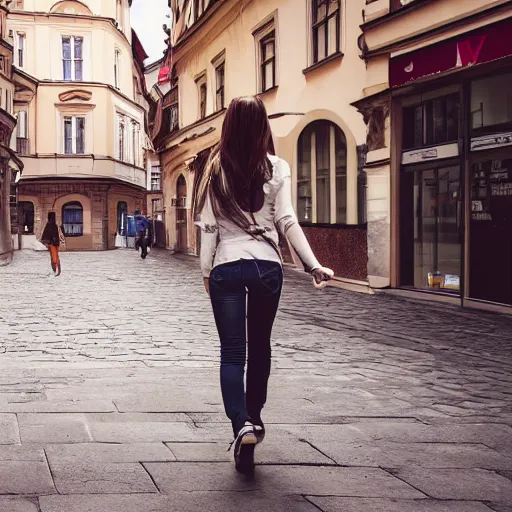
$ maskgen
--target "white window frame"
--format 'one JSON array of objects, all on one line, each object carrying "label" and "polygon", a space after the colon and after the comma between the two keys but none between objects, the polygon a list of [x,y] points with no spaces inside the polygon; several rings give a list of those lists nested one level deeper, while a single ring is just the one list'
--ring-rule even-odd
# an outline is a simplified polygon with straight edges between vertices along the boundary
[{"label": "white window frame", "polygon": [[[87,125],[87,115],[64,114],[62,118],[62,154],[73,155],[79,155],[86,154],[86,143],[87,139],[86,135]],[[84,119],[84,124],[83,147],[84,151],[81,153],[77,153],[77,119]],[[66,140],[65,136],[66,134],[65,127],[67,119],[71,119],[72,137],[71,135],[72,145],[72,149],[71,153],[66,153]]]},{"label": "white window frame", "polygon": [[[207,75],[206,70],[198,75],[195,79],[196,84],[197,88],[198,108],[198,120],[202,120],[208,116],[208,94],[207,79]],[[205,108],[205,113],[202,117],[201,106],[201,89],[202,85],[206,87]]]},{"label": "white window frame", "polygon": [[114,60],[114,85],[116,89],[120,89],[120,77],[121,55],[121,51],[120,49],[116,47],[115,49]]},{"label": "white window frame", "polygon": [[[278,20],[278,12],[276,10],[259,23],[252,31],[255,43],[256,60],[257,66],[256,72],[257,84],[257,89],[258,93],[263,93],[278,87],[279,83],[279,58],[278,43],[279,39]],[[262,46],[262,41],[273,32],[275,33],[274,53],[275,69],[275,78],[273,87],[263,90],[263,80],[262,67],[263,63]]]},{"label": "white window frame", "polygon": [[118,25],[118,29],[122,31],[124,23],[123,22],[123,5],[122,0],[116,0],[116,21]]},{"label": "white window frame", "polygon": [[[226,53],[224,49],[223,51],[216,56],[211,62],[213,70],[212,74],[213,80],[213,89],[215,93],[214,112],[218,112],[226,108]],[[224,76],[224,82],[223,86],[219,89],[218,78],[218,69],[223,66]],[[217,100],[217,96],[222,87],[223,91],[223,102],[222,106],[218,109]]]},{"label": "white window frame", "polygon": [[140,144],[140,124],[135,120],[131,119],[130,124],[130,161],[134,166],[139,166]]},{"label": "white window frame", "polygon": [[[26,34],[23,32],[16,32],[15,43],[15,62],[17,67],[21,69],[25,69],[26,65]],[[21,59],[19,58],[21,54]]]},{"label": "white window frame", "polygon": [[[127,148],[127,117],[124,113],[118,112],[116,114],[116,157],[118,161],[126,162]],[[121,124],[123,128],[123,138],[121,142]]]},{"label": "white window frame", "polygon": [[[124,163],[140,167],[142,151],[141,142],[141,125],[139,121],[130,115],[121,110],[116,110],[115,144],[116,142],[115,153],[115,159]],[[124,129],[123,132],[123,139],[121,142],[121,123]]]},{"label": "white window frame", "polygon": [[[150,176],[150,190],[153,192],[160,192],[162,189],[162,169],[160,165],[153,165],[152,167],[151,165]],[[153,186],[154,180],[158,183],[158,188],[154,188]]]},{"label": "white window frame", "polygon": [[[61,53],[62,73],[62,77],[64,81],[83,81],[85,73],[85,37],[78,35],[71,35],[61,34]],[[64,39],[66,39],[68,38],[70,39],[71,61],[71,77],[67,79],[64,72]],[[75,55],[75,43],[76,39],[82,39],[82,59],[77,59]],[[82,62],[82,77],[79,79],[76,78],[76,68],[75,64],[80,61]]]},{"label": "white window frame", "polygon": [[16,137],[22,139],[28,139],[28,112],[25,110],[19,110],[16,115],[17,119],[16,133]]},{"label": "white window frame", "polygon": [[12,113],[13,111],[13,95],[11,90],[10,89],[6,89],[6,102],[5,109],[8,113]]}]

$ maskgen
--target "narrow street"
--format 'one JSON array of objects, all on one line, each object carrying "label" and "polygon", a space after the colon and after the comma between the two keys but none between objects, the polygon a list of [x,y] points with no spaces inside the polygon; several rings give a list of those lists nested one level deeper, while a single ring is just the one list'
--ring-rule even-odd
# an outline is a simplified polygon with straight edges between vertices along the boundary
[{"label": "narrow street", "polygon": [[143,262],[135,251],[122,250],[103,253],[63,253],[61,278],[50,277],[47,253],[18,252],[11,266],[0,269],[0,436],[0,512],[191,512],[195,511],[400,512],[512,512],[512,318],[384,294],[371,296],[334,289],[315,291],[310,281],[288,270],[286,289],[274,332],[273,370],[269,400],[263,416],[268,432],[264,444],[256,450],[258,465],[254,481],[236,475],[229,452],[230,430],[223,411],[218,380],[219,350],[215,327],[196,259],[155,251]]}]

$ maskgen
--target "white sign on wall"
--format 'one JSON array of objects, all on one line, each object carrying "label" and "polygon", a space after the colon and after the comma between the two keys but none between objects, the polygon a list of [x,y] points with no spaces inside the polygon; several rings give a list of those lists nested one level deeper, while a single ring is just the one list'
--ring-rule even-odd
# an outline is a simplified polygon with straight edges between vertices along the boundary
[{"label": "white sign on wall", "polygon": [[512,145],[512,132],[508,132],[506,133],[502,133],[478,137],[471,139],[471,151],[477,151],[501,147]]},{"label": "white sign on wall", "polygon": [[404,165],[447,158],[456,157],[459,155],[458,142],[434,147],[418,149],[402,152],[402,164]]}]

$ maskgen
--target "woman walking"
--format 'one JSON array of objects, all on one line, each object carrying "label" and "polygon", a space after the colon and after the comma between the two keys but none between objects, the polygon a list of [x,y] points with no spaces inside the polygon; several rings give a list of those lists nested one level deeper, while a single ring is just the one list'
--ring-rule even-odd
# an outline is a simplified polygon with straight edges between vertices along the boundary
[{"label": "woman walking", "polygon": [[65,241],[64,237],[56,222],[56,217],[55,212],[48,212],[48,221],[43,231],[41,239],[42,243],[48,248],[50,254],[51,266],[55,276],[59,276],[61,273],[61,266],[59,253],[61,242]]},{"label": "woman walking", "polygon": [[[297,220],[292,204],[290,167],[284,160],[270,154],[272,143],[271,129],[263,102],[257,96],[234,99],[226,112],[220,143],[213,151],[202,175],[198,176],[194,188],[194,212],[200,216],[197,224],[201,229],[201,264],[205,287],[210,296],[221,345],[221,389],[226,413],[232,423],[235,441],[234,454],[237,471],[247,473],[254,469],[254,446],[263,440],[266,431],[261,416],[267,396],[267,387],[271,364],[271,333],[282,290],[283,278],[278,232],[287,237],[304,264],[305,270],[311,273],[317,283],[330,279],[331,273],[318,263]],[[246,357],[246,345],[248,350],[246,387],[244,391],[244,373]]]}]

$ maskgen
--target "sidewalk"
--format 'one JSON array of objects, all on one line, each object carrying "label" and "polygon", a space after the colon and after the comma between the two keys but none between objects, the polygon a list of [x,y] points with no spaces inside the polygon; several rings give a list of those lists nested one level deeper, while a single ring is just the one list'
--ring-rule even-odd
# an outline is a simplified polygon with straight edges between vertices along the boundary
[{"label": "sidewalk", "polygon": [[17,253],[13,264],[0,270],[0,512],[146,512],[233,511],[364,512],[512,512],[512,318],[448,305],[416,301],[385,294],[365,295],[332,288],[316,292],[309,282],[288,271],[285,295],[275,328],[273,369],[268,405],[263,413],[269,435],[257,452],[258,465],[254,481],[236,475],[229,452],[230,430],[223,411],[218,380],[219,351],[214,324],[196,260],[155,251],[143,262],[133,250],[102,253],[63,253],[61,278],[47,277],[47,254]]}]

